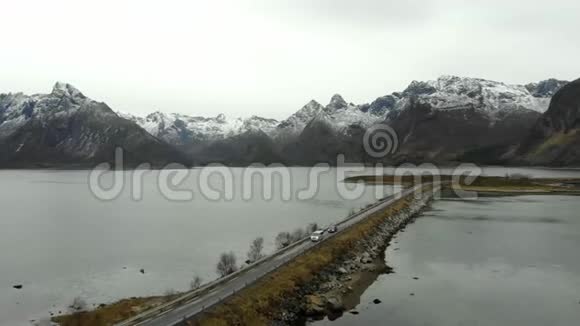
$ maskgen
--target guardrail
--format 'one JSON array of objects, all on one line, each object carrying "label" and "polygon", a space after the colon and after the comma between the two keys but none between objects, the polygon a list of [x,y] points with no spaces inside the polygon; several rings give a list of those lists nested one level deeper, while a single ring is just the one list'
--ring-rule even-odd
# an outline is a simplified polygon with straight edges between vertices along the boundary
[{"label": "guardrail", "polygon": [[[182,305],[186,304],[195,299],[207,293],[217,287],[224,284],[273,259],[309,241],[310,237],[308,236],[287,246],[229,275],[215,280],[205,285],[198,289],[188,292],[181,296],[171,301],[141,313],[131,318],[116,324],[116,326],[121,326],[138,325]],[[357,212],[350,215],[346,218],[336,224],[339,227],[354,219],[383,204],[389,200],[402,198],[412,194],[425,185],[419,185],[412,188],[407,189],[399,193],[385,197],[375,203],[364,208]],[[320,241],[296,253],[281,263],[274,266],[256,277],[255,281],[266,276],[305,252],[329,240],[332,236],[326,236]],[[200,312],[220,303],[226,299],[231,295],[243,289],[254,282],[245,284],[238,289],[234,289],[231,294],[223,297],[218,297],[216,301],[202,306],[200,310],[192,314],[183,316],[184,319],[190,318]],[[344,229],[340,228],[338,234],[349,227]]]}]

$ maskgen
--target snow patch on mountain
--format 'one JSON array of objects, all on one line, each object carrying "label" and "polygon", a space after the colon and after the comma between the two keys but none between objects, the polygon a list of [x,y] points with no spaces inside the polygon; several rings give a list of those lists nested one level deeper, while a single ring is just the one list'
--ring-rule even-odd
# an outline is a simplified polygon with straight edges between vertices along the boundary
[{"label": "snow patch on mountain", "polygon": [[367,110],[363,110],[362,106],[352,104],[345,101],[341,95],[335,93],[327,106],[323,106],[313,99],[298,111],[279,124],[277,128],[278,135],[283,134],[287,135],[292,134],[298,136],[311,121],[316,120],[324,121],[334,129],[339,132],[345,131],[348,127],[355,124],[366,128],[375,123],[382,120],[382,116],[378,116]]},{"label": "snow patch on mountain", "polygon": [[271,136],[278,122],[277,120],[263,118],[255,116],[248,118],[228,118],[224,114],[220,114],[215,117],[198,117],[175,113],[168,114],[157,111],[144,117],[137,116],[126,113],[118,112],[119,116],[135,122],[151,134],[173,144],[182,145],[190,144],[199,141],[213,141],[223,139],[248,132],[257,131],[261,131]]},{"label": "snow patch on mountain", "polygon": [[499,119],[498,113],[514,112],[518,110],[531,110],[542,113],[547,110],[551,98],[550,91],[542,93],[538,92],[533,93],[529,90],[535,90],[534,86],[513,85],[477,78],[465,78],[454,76],[442,76],[436,80],[423,82],[414,81],[402,94],[406,97],[414,97],[431,105],[432,108],[442,110],[473,108],[484,112],[493,120]]},{"label": "snow patch on mountain", "polygon": [[[326,107],[313,99],[299,110],[283,121],[253,116],[249,118],[231,118],[221,114],[214,117],[203,117],[172,113],[155,112],[145,116],[139,116],[118,112],[119,116],[136,123],[150,134],[169,143],[176,145],[187,145],[224,139],[249,132],[262,132],[277,141],[291,140],[300,135],[308,124],[316,119],[325,122],[336,131],[345,133],[354,125],[366,128],[394,117],[417,101],[427,103],[434,110],[465,110],[468,119],[468,110],[474,109],[484,113],[489,117],[490,123],[501,120],[508,114],[515,114],[529,110],[544,112],[548,108],[551,96],[567,82],[552,79],[525,85],[513,85],[476,78],[465,78],[453,76],[442,76],[436,80],[428,81],[414,81],[402,92],[397,92],[380,97],[369,104],[356,105],[348,102],[339,94],[333,95]],[[45,121],[74,114],[82,107],[90,110],[92,115],[109,115],[113,113],[108,110],[97,110],[98,103],[91,100],[70,84],[57,82],[49,94],[25,95],[21,93],[0,94],[0,138],[12,134],[31,119]]]},{"label": "snow patch on mountain", "polygon": [[25,124],[31,119],[35,119],[44,122],[48,121],[55,118],[65,118],[74,114],[84,105],[96,103],[83,95],[78,89],[67,83],[57,82],[49,94],[44,94],[26,95],[22,93],[16,93],[0,94],[0,138],[9,136]]},{"label": "snow patch on mountain", "polygon": [[358,125],[364,128],[368,128],[373,124],[383,119],[369,112],[362,111],[360,106],[351,104],[342,105],[338,106],[332,100],[331,103],[326,107],[325,112],[336,130],[343,131],[350,126],[354,125]]},{"label": "snow patch on mountain", "polygon": [[331,99],[329,103],[326,107],[327,111],[332,111],[347,108],[348,104],[343,98],[340,94],[336,94],[331,97]]},{"label": "snow patch on mountain", "polygon": [[277,127],[279,132],[300,133],[310,121],[324,110],[324,108],[321,104],[314,100],[311,100],[304,106],[285,120],[279,123]]},{"label": "snow patch on mountain", "polygon": [[63,96],[80,100],[84,100],[87,99],[78,89],[71,85],[67,83],[60,82],[56,82],[51,93],[52,95],[59,96]]},{"label": "snow patch on mountain", "polygon": [[139,117],[121,114],[130,120],[134,121],[150,133],[173,144],[184,145],[198,141],[210,141],[228,138],[250,131],[261,131],[270,137],[281,142],[290,141],[300,135],[307,125],[315,119],[323,121],[339,133],[346,133],[352,125],[356,125],[365,128],[395,117],[417,100],[428,103],[433,110],[457,110],[474,109],[485,113],[492,124],[508,115],[529,110],[544,112],[549,105],[551,95],[566,82],[551,80],[525,85],[513,85],[477,78],[465,78],[453,76],[442,76],[436,80],[428,81],[414,81],[402,92],[397,92],[380,97],[369,104],[356,105],[348,102],[339,94],[333,95],[326,107],[313,99],[299,110],[281,122],[255,116],[247,119],[237,118],[229,118],[222,114],[215,117],[200,117],[156,112],[144,117]]}]

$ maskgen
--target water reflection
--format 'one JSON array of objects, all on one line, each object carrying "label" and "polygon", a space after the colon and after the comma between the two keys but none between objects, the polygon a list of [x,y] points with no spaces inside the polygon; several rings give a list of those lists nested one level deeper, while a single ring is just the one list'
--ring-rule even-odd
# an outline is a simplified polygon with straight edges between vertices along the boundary
[{"label": "water reflection", "polygon": [[[473,201],[439,201],[414,224],[394,239],[398,243],[388,248],[386,254],[387,263],[395,269],[395,274],[382,276],[361,296],[361,304],[356,308],[360,315],[347,314],[333,322],[326,320],[313,323],[317,325],[442,325],[580,325],[580,263],[578,252],[580,245],[580,202],[577,197],[551,196],[517,196],[519,197],[485,198],[485,207]],[[377,305],[371,302],[376,297],[383,302]]]}]

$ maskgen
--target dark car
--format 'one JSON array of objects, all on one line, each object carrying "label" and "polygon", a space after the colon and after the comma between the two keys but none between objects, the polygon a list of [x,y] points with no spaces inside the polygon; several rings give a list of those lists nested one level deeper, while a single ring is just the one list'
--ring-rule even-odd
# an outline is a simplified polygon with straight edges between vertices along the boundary
[{"label": "dark car", "polygon": [[337,232],[337,227],[336,225],[332,225],[328,228],[328,232],[330,233],[334,233]]}]

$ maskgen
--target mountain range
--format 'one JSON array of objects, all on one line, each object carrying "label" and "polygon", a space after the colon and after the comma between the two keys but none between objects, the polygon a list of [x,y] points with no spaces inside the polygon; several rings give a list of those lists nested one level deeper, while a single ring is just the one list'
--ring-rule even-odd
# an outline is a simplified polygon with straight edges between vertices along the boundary
[{"label": "mountain range", "polygon": [[124,161],[128,168],[147,162],[155,166],[162,166],[171,162],[189,163],[189,159],[183,153],[156,137],[150,134],[134,123],[121,118],[105,104],[91,100],[71,85],[56,82],[50,94],[25,95],[21,93],[11,94],[0,94],[0,166],[14,168],[88,167],[100,163],[113,163],[115,159],[115,150],[118,146],[124,149]]},{"label": "mountain range", "polygon": [[523,164],[542,165],[575,166],[580,166],[580,79],[561,87],[559,92],[554,95],[547,111],[541,118],[536,121],[529,135],[516,149],[514,153],[510,152],[506,154],[507,158]]},{"label": "mountain range", "polygon": [[[459,162],[549,165],[578,164],[579,151],[570,148],[578,144],[578,83],[551,79],[525,85],[512,85],[483,79],[443,76],[434,81],[413,81],[405,90],[382,96],[367,104],[352,104],[337,94],[325,106],[313,100],[283,121],[254,116],[247,118],[229,118],[222,114],[212,117],[199,117],[173,113],[155,112],[142,117],[113,111],[105,104],[91,100],[69,84],[57,83],[50,94],[25,95],[21,93],[0,94],[0,167],[44,167],[77,165],[82,166],[112,161],[115,147],[125,148],[127,168],[146,161],[158,166],[171,162],[201,165],[217,162],[232,165],[283,163],[293,165],[310,165],[322,162],[335,164],[337,155],[344,154],[347,162],[380,162],[390,164],[429,162],[451,164]],[[384,158],[371,157],[364,150],[363,137],[368,128],[382,124],[390,126],[398,136],[398,151]]]}]

